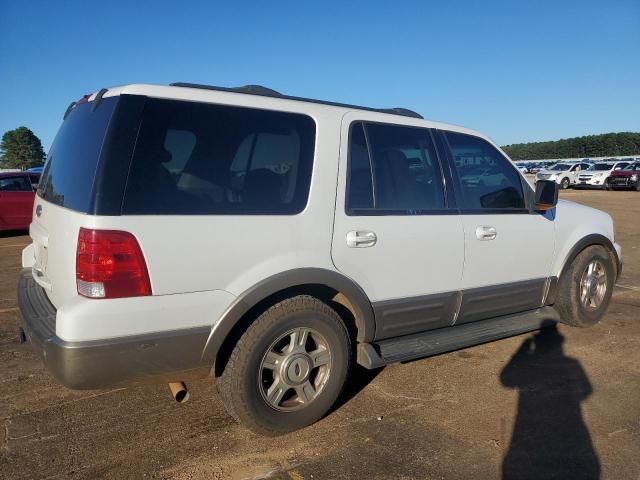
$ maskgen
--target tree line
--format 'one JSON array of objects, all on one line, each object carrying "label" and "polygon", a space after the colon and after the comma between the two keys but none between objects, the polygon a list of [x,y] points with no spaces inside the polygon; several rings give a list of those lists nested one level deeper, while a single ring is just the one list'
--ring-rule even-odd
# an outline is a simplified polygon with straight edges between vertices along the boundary
[{"label": "tree line", "polygon": [[640,154],[640,132],[621,132],[619,133],[609,133],[597,135],[591,135],[551,141],[514,144],[503,146],[503,150],[514,160],[534,160],[570,158],[584,158],[614,156],[635,155]]}]

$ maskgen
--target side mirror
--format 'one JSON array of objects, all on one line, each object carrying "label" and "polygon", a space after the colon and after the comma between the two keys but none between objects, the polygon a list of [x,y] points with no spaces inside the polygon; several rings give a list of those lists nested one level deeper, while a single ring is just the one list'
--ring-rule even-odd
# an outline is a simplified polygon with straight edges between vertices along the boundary
[{"label": "side mirror", "polygon": [[545,180],[540,180],[536,183],[535,198],[535,205],[534,209],[537,211],[546,211],[556,206],[558,199],[559,186],[555,181]]}]

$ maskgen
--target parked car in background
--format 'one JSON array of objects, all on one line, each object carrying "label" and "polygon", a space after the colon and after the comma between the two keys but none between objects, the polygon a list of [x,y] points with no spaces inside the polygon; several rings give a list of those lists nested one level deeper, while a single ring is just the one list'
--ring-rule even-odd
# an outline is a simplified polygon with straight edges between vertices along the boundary
[{"label": "parked car in background", "polygon": [[586,188],[609,189],[609,178],[612,172],[621,170],[628,166],[630,162],[620,161],[615,162],[600,162],[593,165],[587,170],[580,173],[578,180],[574,186],[574,188]]},{"label": "parked car in background", "polygon": [[33,167],[26,170],[26,172],[30,173],[34,173],[41,174],[43,170],[44,167],[42,166],[38,166],[40,167]]},{"label": "parked car in background", "polygon": [[532,173],[534,174],[541,170],[543,168],[542,167],[541,163],[537,162],[533,162],[529,165],[528,169],[528,173]]},{"label": "parked car in background", "polygon": [[611,189],[634,189],[640,192],[640,161],[639,161],[628,164],[623,170],[616,170],[612,172],[609,178],[609,185]]},{"label": "parked car in background", "polygon": [[586,163],[570,163],[560,162],[546,169],[539,171],[536,175],[536,182],[540,180],[549,180],[554,181],[559,184],[561,188],[566,189],[576,183],[579,173],[583,170],[589,169],[590,165]]},{"label": "parked car in background", "polygon": [[26,172],[16,172],[14,173],[0,173],[0,230],[20,230],[27,229],[31,221],[35,192],[33,182],[37,185],[40,175],[38,174],[30,174]]}]

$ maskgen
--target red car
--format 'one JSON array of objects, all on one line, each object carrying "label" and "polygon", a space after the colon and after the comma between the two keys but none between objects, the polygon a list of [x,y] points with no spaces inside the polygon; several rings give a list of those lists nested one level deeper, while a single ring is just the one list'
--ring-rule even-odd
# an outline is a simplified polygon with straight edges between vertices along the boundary
[{"label": "red car", "polygon": [[40,174],[22,172],[13,172],[9,173],[0,173],[0,231],[7,230],[23,230],[28,228],[31,221],[35,192],[35,187],[39,180]]},{"label": "red car", "polygon": [[613,189],[634,189],[640,192],[640,162],[634,162],[621,170],[613,171],[609,179],[609,186]]}]

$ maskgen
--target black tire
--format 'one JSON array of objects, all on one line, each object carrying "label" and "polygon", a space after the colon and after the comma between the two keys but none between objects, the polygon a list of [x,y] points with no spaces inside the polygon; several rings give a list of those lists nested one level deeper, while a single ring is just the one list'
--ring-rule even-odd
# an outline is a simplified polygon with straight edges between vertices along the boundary
[{"label": "black tire", "polygon": [[[605,314],[611,299],[615,277],[615,268],[610,256],[605,248],[599,245],[595,245],[586,248],[579,253],[561,277],[558,285],[557,298],[555,306],[559,313],[562,322],[568,325],[580,327],[588,327],[597,324]],[[581,283],[589,265],[595,261],[600,262],[606,275],[605,282],[606,288],[601,302],[597,307],[585,306],[581,300]]]},{"label": "black tire", "polygon": [[612,190],[612,188],[609,182],[609,179],[607,178],[604,183],[604,189],[608,191]]},{"label": "black tire", "polygon": [[[307,426],[322,418],[335,403],[344,385],[351,362],[351,344],[347,330],[339,315],[330,307],[313,296],[301,295],[276,303],[256,319],[238,341],[217,383],[218,390],[229,414],[246,427],[256,433],[269,436],[281,435]],[[263,362],[277,340],[282,337],[286,339],[289,331],[306,328],[320,335],[330,353],[329,365],[324,382],[307,406],[304,401],[292,411],[280,411],[269,404],[265,395]]]},{"label": "black tire", "polygon": [[570,181],[569,178],[565,177],[561,182],[561,188],[564,189],[568,189],[570,185]]}]

